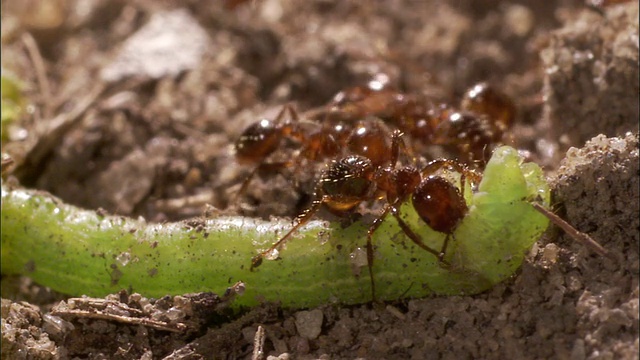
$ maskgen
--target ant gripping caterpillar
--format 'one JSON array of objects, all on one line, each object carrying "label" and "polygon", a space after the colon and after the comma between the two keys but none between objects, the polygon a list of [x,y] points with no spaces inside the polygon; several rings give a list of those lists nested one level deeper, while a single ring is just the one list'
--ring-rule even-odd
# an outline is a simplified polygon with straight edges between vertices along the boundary
[{"label": "ant gripping caterpillar", "polygon": [[[282,139],[287,137],[297,139],[302,147],[292,161],[287,161],[285,166],[291,166],[301,159],[313,160],[333,158],[319,178],[311,206],[299,215],[294,226],[267,249],[252,258],[251,271],[261,265],[264,258],[278,258],[278,248],[282,246],[324,206],[332,213],[341,216],[349,215],[363,202],[386,198],[386,202],[380,215],[374,219],[367,231],[365,249],[372,299],[376,299],[374,272],[374,249],[373,236],[389,214],[394,217],[403,234],[416,246],[436,257],[440,266],[449,270],[451,265],[447,257],[447,249],[458,227],[470,213],[464,194],[475,192],[482,176],[458,161],[441,159],[433,161],[421,169],[411,165],[398,167],[400,147],[407,149],[400,137],[403,130],[411,134],[414,140],[430,142],[436,145],[453,145],[472,162],[478,161],[485,151],[496,144],[514,120],[515,109],[511,101],[504,95],[484,84],[475,85],[466,93],[460,105],[463,111],[457,111],[443,105],[435,107],[424,102],[418,102],[417,97],[404,95],[373,81],[366,87],[355,87],[342,91],[335,96],[321,122],[316,122],[313,132],[304,131],[297,114],[289,104],[284,107],[273,122],[263,120],[249,127],[236,143],[237,159],[257,162],[258,166],[244,182],[240,191],[242,193],[257,170],[265,166],[275,168],[264,160],[277,150]],[[410,200],[409,211],[417,214],[421,222],[418,227],[427,224],[430,229],[445,236],[436,246],[426,243],[402,217],[402,206]],[[598,245],[593,241],[587,241],[558,217],[538,204],[534,204],[533,208],[580,240],[592,245]],[[441,174],[441,169],[456,172],[459,185]],[[398,129],[392,133],[376,119],[395,125]],[[598,246],[593,246],[600,254],[606,254],[605,250]],[[283,122],[286,111],[291,119]]]},{"label": "ant gripping caterpillar", "polygon": [[[448,160],[434,160],[421,170],[413,166],[406,166],[396,169],[401,143],[401,134],[397,129],[392,136],[391,155],[388,163],[373,160],[361,155],[351,155],[332,161],[319,180],[313,203],[304,213],[300,215],[295,226],[267,250],[263,251],[252,259],[252,270],[261,264],[263,257],[269,256],[317,213],[323,204],[332,212],[339,215],[347,214],[355,209],[362,202],[375,199],[380,192],[385,193],[387,202],[382,213],[373,222],[367,231],[366,254],[371,286],[372,298],[375,299],[375,283],[373,273],[374,252],[372,237],[389,213],[393,215],[402,230],[414,244],[426,251],[437,256],[440,262],[448,264],[444,259],[450,236],[469,210],[460,190],[443,177],[435,175],[436,171],[448,167],[460,173],[461,186],[464,191],[466,178],[477,185],[480,176],[459,163]],[[439,251],[425,244],[421,239],[402,218],[400,208],[410,197],[416,214],[433,229],[447,235]]]}]

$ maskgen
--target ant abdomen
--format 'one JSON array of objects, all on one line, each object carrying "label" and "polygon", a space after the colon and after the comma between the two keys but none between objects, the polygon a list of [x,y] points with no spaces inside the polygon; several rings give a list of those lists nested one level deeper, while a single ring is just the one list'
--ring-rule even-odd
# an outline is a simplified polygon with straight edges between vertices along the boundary
[{"label": "ant abdomen", "polygon": [[512,100],[505,94],[499,91],[486,83],[478,83],[469,89],[464,95],[461,101],[460,106],[462,110],[486,115],[500,131],[504,132],[513,124],[516,114],[516,108]]},{"label": "ant abdomen", "polygon": [[239,162],[252,163],[258,162],[277,150],[280,144],[282,137],[282,132],[280,127],[267,119],[263,119],[247,127],[235,143],[236,157]]},{"label": "ant abdomen", "polygon": [[433,144],[440,145],[454,146],[462,156],[466,156],[471,162],[486,160],[492,151],[491,145],[498,143],[502,136],[502,132],[491,123],[492,121],[488,116],[466,111],[460,111],[444,110],[441,115],[441,121],[434,130],[432,139]]},{"label": "ant abdomen", "polygon": [[375,168],[371,161],[365,157],[357,155],[351,155],[340,159],[332,161],[328,169],[324,172],[320,182],[324,205],[331,211],[337,214],[343,214],[352,210],[364,200],[370,198],[375,190],[374,176],[375,172]]},{"label": "ant abdomen", "polygon": [[391,147],[389,141],[389,131],[382,127],[382,125],[376,120],[370,118],[366,121],[361,121],[355,126],[346,142],[350,152],[367,158],[376,166],[382,165],[391,159]]}]

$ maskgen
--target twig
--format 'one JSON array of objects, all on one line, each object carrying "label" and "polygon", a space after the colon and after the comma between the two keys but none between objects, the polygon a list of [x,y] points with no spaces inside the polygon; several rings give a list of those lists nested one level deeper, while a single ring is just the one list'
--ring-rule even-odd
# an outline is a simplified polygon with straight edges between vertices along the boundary
[{"label": "twig", "polygon": [[16,168],[15,173],[24,183],[24,179],[30,177],[34,171],[38,171],[41,163],[54,148],[58,146],[66,133],[81,120],[83,115],[95,102],[107,87],[101,81],[97,86],[81,100],[79,101],[71,111],[61,113],[54,118],[47,124],[47,128],[44,133],[27,153],[23,162]]},{"label": "twig", "polygon": [[256,332],[254,339],[253,347],[252,360],[262,360],[264,357],[265,329],[260,325],[259,325]]},{"label": "twig", "polygon": [[615,260],[617,259],[605,248],[587,234],[579,231],[572,226],[557,215],[536,202],[532,202],[532,206],[537,210],[548,218],[552,222],[559,227],[573,239],[578,242],[589,248],[600,255]]},{"label": "twig", "polygon": [[169,332],[180,333],[187,329],[186,325],[181,323],[171,324],[145,318],[138,318],[105,313],[101,312],[96,312],[85,310],[53,310],[50,314],[55,316],[84,318],[95,319],[109,320],[131,325],[140,325],[158,330],[169,331]]},{"label": "twig", "polygon": [[52,105],[51,89],[46,72],[44,60],[43,59],[41,53],[35,40],[29,32],[23,34],[21,39],[33,64],[38,82],[40,86],[40,90],[43,98],[44,118],[51,118],[53,110]]}]

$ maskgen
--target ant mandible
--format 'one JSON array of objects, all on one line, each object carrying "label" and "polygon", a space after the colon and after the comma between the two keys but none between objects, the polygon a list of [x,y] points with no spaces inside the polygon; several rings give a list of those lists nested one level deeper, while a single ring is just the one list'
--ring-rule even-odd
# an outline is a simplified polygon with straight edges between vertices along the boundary
[{"label": "ant mandible", "polygon": [[[355,210],[362,202],[376,199],[379,193],[386,193],[386,204],[381,214],[376,218],[368,229],[366,249],[372,296],[375,301],[375,283],[373,273],[374,256],[372,238],[374,234],[389,213],[395,217],[404,233],[419,247],[436,256],[441,264],[448,265],[444,258],[449,239],[468,211],[465,199],[458,188],[443,177],[435,175],[440,169],[449,168],[460,173],[462,190],[468,178],[472,187],[480,181],[480,175],[454,161],[441,159],[433,161],[420,170],[413,166],[396,167],[398,160],[400,147],[404,146],[401,137],[402,133],[396,129],[392,135],[391,156],[385,164],[373,161],[363,155],[349,155],[332,161],[319,180],[311,206],[298,217],[294,226],[281,238],[269,248],[252,258],[251,271],[259,266],[264,258],[271,254],[284,243],[302,226],[309,222],[323,205],[331,212],[342,217]],[[411,196],[415,210],[422,220],[435,230],[447,234],[440,251],[427,246],[400,216],[400,207],[407,199]]]}]

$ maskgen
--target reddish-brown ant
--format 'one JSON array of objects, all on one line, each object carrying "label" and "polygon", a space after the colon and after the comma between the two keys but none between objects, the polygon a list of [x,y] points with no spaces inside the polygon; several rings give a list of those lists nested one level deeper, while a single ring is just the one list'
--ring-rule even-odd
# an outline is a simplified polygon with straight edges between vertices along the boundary
[{"label": "reddish-brown ant", "polygon": [[[484,83],[473,86],[464,95],[460,103],[460,112],[443,104],[436,105],[428,99],[399,92],[391,88],[386,77],[378,76],[364,86],[358,86],[346,89],[336,94],[326,110],[321,122],[302,121],[291,105],[285,105],[274,120],[263,119],[249,126],[236,142],[236,157],[239,162],[258,164],[245,180],[237,194],[242,195],[255,175],[260,170],[277,170],[299,164],[302,159],[316,161],[333,158],[350,153],[365,156],[378,165],[389,160],[389,146],[384,127],[379,121],[371,121],[372,117],[380,119],[393,128],[398,129],[411,137],[415,145],[439,145],[455,149],[461,159],[473,163],[482,162],[488,158],[493,146],[501,141],[504,133],[511,125],[515,116],[515,107],[508,97]],[[284,161],[267,163],[267,158],[279,149],[284,139],[294,140],[299,146],[297,154]],[[372,151],[381,151],[373,155]],[[370,146],[377,141],[378,145]]]},{"label": "reddish-brown ant", "polygon": [[[261,264],[263,258],[271,254],[314,216],[323,205],[334,214],[343,216],[355,210],[362,202],[376,199],[380,193],[386,194],[386,204],[383,211],[373,222],[368,231],[366,248],[372,295],[375,300],[375,284],[373,276],[373,251],[372,236],[389,213],[395,217],[404,233],[419,247],[435,255],[443,265],[448,265],[444,258],[449,238],[468,211],[465,200],[460,190],[445,178],[435,175],[440,169],[449,168],[461,174],[461,185],[464,190],[466,178],[473,185],[479,182],[480,176],[459,163],[449,160],[435,160],[421,170],[413,166],[396,167],[402,142],[400,130],[395,130],[392,136],[391,155],[387,161],[376,161],[361,155],[349,155],[332,161],[319,180],[312,205],[296,219],[296,224],[279,240],[270,247],[253,258],[251,269],[255,268]],[[447,234],[442,247],[439,251],[427,246],[400,216],[400,206],[411,196],[415,210],[422,220],[435,230]],[[378,143],[372,142],[369,147],[376,147]],[[380,154],[380,151],[373,151],[372,154]]]},{"label": "reddish-brown ant", "polygon": [[[373,118],[366,118],[353,124],[335,123],[337,124],[301,121],[297,113],[291,105],[285,105],[274,120],[263,119],[251,125],[246,129],[235,143],[236,157],[240,163],[253,163],[257,165],[243,183],[237,194],[243,194],[251,180],[260,169],[277,169],[297,165],[302,159],[317,161],[335,157],[347,153],[360,155],[369,159],[375,167],[390,161],[391,145],[388,139],[390,132],[382,122]],[[300,144],[297,154],[283,162],[267,162],[267,158],[279,149],[284,139],[292,140]]]},{"label": "reddish-brown ant", "polygon": [[236,159],[241,163],[258,164],[243,183],[237,194],[243,194],[252,179],[260,169],[276,169],[293,166],[296,159],[291,159],[280,162],[266,162],[267,158],[280,148],[283,140],[288,139],[303,144],[299,156],[314,160],[318,158],[335,156],[338,152],[339,148],[332,134],[322,130],[317,123],[303,123],[299,120],[298,113],[288,104],[283,107],[274,120],[263,119],[249,126],[241,135],[235,143]]},{"label": "reddish-brown ant", "polygon": [[391,88],[386,81],[376,78],[364,86],[358,86],[346,89],[335,95],[333,100],[329,105],[325,118],[333,121],[346,122],[372,115],[382,119],[412,137],[416,142],[428,145],[442,145],[455,148],[460,157],[473,162],[487,160],[493,145],[500,142],[506,130],[512,125],[516,111],[513,102],[504,94],[485,83],[480,83],[470,88],[464,95],[459,105],[460,110],[456,110],[444,104],[439,104],[420,96],[401,93]]}]

